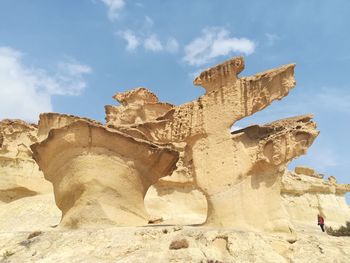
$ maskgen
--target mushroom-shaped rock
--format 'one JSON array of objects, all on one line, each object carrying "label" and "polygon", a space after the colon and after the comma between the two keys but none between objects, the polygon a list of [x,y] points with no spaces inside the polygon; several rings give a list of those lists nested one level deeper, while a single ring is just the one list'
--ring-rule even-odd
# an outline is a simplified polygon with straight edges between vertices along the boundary
[{"label": "mushroom-shaped rock", "polygon": [[137,139],[122,133],[88,121],[79,120],[67,126],[51,130],[47,139],[31,146],[33,151],[34,158],[47,179],[53,184],[56,204],[62,212],[61,226],[73,228],[101,225],[134,226],[147,224],[148,219],[145,210],[143,200],[145,194],[150,185],[154,184],[159,178],[170,174],[175,168],[179,153],[166,147],[160,147],[143,140]]}]

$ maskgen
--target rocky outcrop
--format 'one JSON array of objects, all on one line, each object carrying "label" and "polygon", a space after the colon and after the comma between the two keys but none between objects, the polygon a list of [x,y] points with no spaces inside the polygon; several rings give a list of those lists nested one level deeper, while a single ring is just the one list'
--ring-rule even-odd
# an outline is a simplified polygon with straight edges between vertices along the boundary
[{"label": "rocky outcrop", "polygon": [[48,136],[49,133],[51,129],[54,129],[61,128],[70,124],[76,121],[83,120],[99,125],[103,125],[99,122],[91,119],[80,117],[72,115],[56,113],[43,113],[39,115],[38,130],[37,136],[39,141],[45,140]]},{"label": "rocky outcrop", "polygon": [[[177,106],[155,120],[129,126],[137,130],[141,137],[160,144],[169,142],[182,146],[178,150],[183,153],[182,166],[187,168],[187,178],[193,178],[194,184],[199,187],[206,197],[208,202],[208,215],[206,225],[225,226],[233,226],[237,228],[254,228],[288,232],[290,228],[287,216],[281,206],[279,177],[281,177],[283,168],[291,159],[305,153],[317,134],[314,123],[310,122],[310,117],[304,117],[283,121],[292,125],[284,129],[282,122],[271,124],[271,128],[264,127],[256,128],[261,133],[266,132],[271,138],[266,137],[251,139],[253,127],[239,135],[235,132],[232,136],[229,131],[231,126],[237,121],[267,107],[272,101],[281,99],[288,94],[295,84],[294,75],[294,64],[287,65],[249,77],[240,78],[236,75],[244,69],[244,59],[240,57],[232,59],[203,72],[195,79],[194,84],[203,86],[206,90],[206,94],[192,102]],[[263,215],[261,220],[256,220],[256,214]],[[263,206],[255,205],[254,201],[258,203],[267,202]],[[298,132],[297,127],[300,122],[302,127]],[[253,180],[257,180],[258,184],[254,184]]]},{"label": "rocky outcrop", "polygon": [[[288,216],[284,211],[281,204],[280,191],[280,182],[286,166],[291,160],[305,153],[318,134],[315,123],[311,121],[311,116],[301,116],[274,122],[263,126],[252,126],[232,133],[232,140],[235,150],[230,156],[236,164],[232,172],[235,176],[235,182],[226,181],[226,187],[224,192],[218,188],[213,198],[221,207],[222,211],[235,211],[225,218],[220,218],[220,221],[233,219],[240,220],[240,224],[261,226],[265,229],[276,231],[285,231],[284,227],[288,224]],[[233,195],[234,199],[233,203],[227,203],[223,200]],[[208,220],[214,221],[218,219],[208,217]],[[239,219],[239,215],[244,215],[243,219]]]},{"label": "rocky outcrop", "polygon": [[144,88],[140,87],[132,90],[116,94],[112,97],[122,105],[118,106],[105,105],[106,118],[107,126],[130,126],[128,125],[143,123],[147,121],[153,121],[167,112],[174,107],[172,104],[159,102],[159,100],[155,94]]},{"label": "rocky outcrop", "polygon": [[317,220],[317,215],[320,214],[324,217],[326,226],[338,227],[342,225],[345,225],[346,221],[350,221],[350,209],[346,202],[344,195],[348,192],[350,192],[350,184],[338,184],[333,176],[325,180],[321,177],[315,177],[314,173],[302,174],[300,169],[296,169],[296,172],[287,172],[283,175],[281,193],[284,205],[293,221],[297,224],[316,224]]},{"label": "rocky outcrop", "polygon": [[147,224],[148,217],[144,208],[143,198],[148,188],[160,178],[172,172],[178,159],[178,153],[170,148],[157,146],[146,141],[135,139],[130,136],[95,123],[84,120],[77,120],[66,126],[56,129],[51,129],[48,138],[31,146],[34,158],[45,175],[45,178],[53,184],[56,203],[62,213],[61,226],[73,228],[101,225],[133,226]]},{"label": "rocky outcrop", "polygon": [[297,174],[301,174],[310,176],[318,178],[322,178],[321,179],[325,176],[323,174],[315,173],[317,172],[313,169],[308,167],[302,166],[297,166],[296,168],[295,166],[295,171],[293,171]]},{"label": "rocky outcrop", "polygon": [[[191,169],[185,159],[185,149],[186,143],[180,143],[168,141],[179,153],[179,160],[177,163],[177,169],[169,176],[160,178],[158,182],[151,186],[145,197],[145,205],[148,212],[153,218],[162,218],[162,224],[199,224],[204,222],[206,218],[207,208],[207,202],[204,195],[195,184]],[[148,139],[139,130],[132,127],[136,124],[142,124],[152,122],[166,114],[169,110],[173,109],[173,105],[166,103],[160,102],[156,95],[150,91],[144,88],[137,88],[126,92],[118,93],[112,97],[121,104],[118,106],[105,105],[106,118],[107,126],[129,134],[135,137],[143,139]]]},{"label": "rocky outcrop", "polygon": [[0,203],[8,203],[24,197],[51,192],[52,190],[51,184],[44,180],[44,176],[39,170],[37,165],[32,158],[32,152],[29,146],[37,141],[37,126],[20,120],[4,120],[0,122]]}]

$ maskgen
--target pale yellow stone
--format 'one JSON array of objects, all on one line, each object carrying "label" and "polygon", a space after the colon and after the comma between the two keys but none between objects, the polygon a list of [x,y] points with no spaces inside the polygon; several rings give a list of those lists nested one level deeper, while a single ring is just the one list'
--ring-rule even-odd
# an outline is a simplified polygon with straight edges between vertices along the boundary
[{"label": "pale yellow stone", "polygon": [[[182,169],[181,181],[185,182],[184,178],[188,178],[186,183],[193,183],[206,197],[208,204],[208,214],[205,224],[214,226],[233,227],[244,229],[262,229],[272,231],[290,232],[290,225],[287,214],[283,208],[280,196],[280,180],[287,163],[297,156],[304,154],[317,135],[316,127],[310,116],[300,117],[274,123],[265,127],[251,127],[240,133],[230,134],[230,128],[237,121],[267,107],[272,101],[283,99],[295,85],[294,74],[294,64],[290,64],[249,77],[241,78],[237,76],[244,68],[244,59],[239,56],[202,72],[193,82],[206,88],[206,94],[191,102],[173,108],[160,117],[127,126],[132,129],[132,135],[147,139],[159,144],[171,142],[180,153],[179,168],[173,173],[177,176]],[[107,111],[107,123],[117,129],[120,122],[115,122],[119,115],[113,118]],[[161,179],[176,183],[177,179],[170,179]]]},{"label": "pale yellow stone", "polygon": [[0,203],[8,203],[27,196],[33,196],[39,194],[43,194],[52,192],[52,186],[44,178],[43,174],[39,170],[38,166],[32,158],[32,152],[29,146],[37,141],[37,126],[20,120],[4,120],[0,122]]},{"label": "pale yellow stone", "polygon": [[130,136],[87,120],[76,120],[70,124],[57,129],[50,130],[48,138],[31,146],[34,158],[47,179],[53,184],[56,203],[62,213],[61,226],[73,228],[86,227],[93,227],[107,225],[127,226],[144,225],[148,223],[148,216],[145,210],[143,200],[148,188],[160,178],[172,172],[178,159],[178,153],[170,148],[158,146],[139,139],[135,139]]},{"label": "pale yellow stone", "polygon": [[293,222],[298,224],[313,225],[317,224],[317,215],[320,214],[324,217],[326,226],[331,226],[335,228],[345,225],[347,221],[350,221],[350,209],[345,199],[345,193],[350,191],[350,184],[337,184],[334,177],[326,181],[321,178],[310,177],[309,175],[301,174],[297,174],[290,172],[286,172],[282,178],[282,182],[281,193],[284,205],[290,216]]}]

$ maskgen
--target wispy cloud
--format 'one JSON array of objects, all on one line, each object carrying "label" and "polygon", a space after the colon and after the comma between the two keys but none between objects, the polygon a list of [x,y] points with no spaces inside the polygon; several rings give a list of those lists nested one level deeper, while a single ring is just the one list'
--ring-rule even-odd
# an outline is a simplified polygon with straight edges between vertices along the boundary
[{"label": "wispy cloud", "polygon": [[99,0],[101,1],[105,4],[108,9],[108,18],[112,21],[116,20],[119,16],[119,13],[121,9],[125,6],[125,4],[124,0]]},{"label": "wispy cloud", "polygon": [[143,46],[144,50],[154,52],[161,52],[176,53],[179,48],[179,44],[177,40],[173,37],[169,37],[169,38],[165,40],[161,40],[156,34],[152,33],[148,34],[142,33],[137,33],[129,29],[118,32],[118,36],[124,39],[127,43],[126,50],[129,51],[135,51],[138,47]]},{"label": "wispy cloud", "polygon": [[58,64],[56,72],[50,73],[43,69],[30,67],[24,64],[22,60],[23,54],[15,49],[8,47],[0,47],[0,119],[5,118],[19,118],[30,121],[36,120],[41,112],[52,111],[51,97],[54,95],[68,95],[75,96],[80,94],[86,88],[87,84],[84,79],[84,75],[89,73],[93,70],[88,66],[71,59],[65,61]]},{"label": "wispy cloud", "polygon": [[144,46],[145,50],[156,51],[162,51],[164,49],[162,44],[156,35],[152,34],[154,35],[152,35],[148,37],[144,40]]},{"label": "wispy cloud", "polygon": [[203,29],[200,36],[191,41],[185,48],[185,53],[184,60],[191,65],[200,66],[212,62],[216,58],[221,56],[225,56],[234,53],[241,53],[247,55],[252,54],[255,50],[255,44],[253,41],[246,38],[240,38],[230,37],[230,32],[224,28],[212,27]]},{"label": "wispy cloud", "polygon": [[134,50],[140,45],[140,41],[138,37],[137,37],[133,31],[129,30],[124,30],[126,31],[121,31],[117,34],[124,39],[127,43],[126,49],[129,51],[133,51]]},{"label": "wispy cloud", "polygon": [[175,53],[177,52],[179,48],[179,44],[178,42],[175,38],[171,37],[167,40],[165,47],[166,50],[171,53]]}]

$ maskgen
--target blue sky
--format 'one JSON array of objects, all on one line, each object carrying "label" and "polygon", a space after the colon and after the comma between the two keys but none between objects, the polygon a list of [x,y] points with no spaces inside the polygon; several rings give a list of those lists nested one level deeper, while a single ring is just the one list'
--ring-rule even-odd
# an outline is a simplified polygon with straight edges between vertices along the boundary
[{"label": "blue sky", "polygon": [[111,97],[116,92],[142,86],[149,88],[158,95],[161,100],[176,104],[180,104],[194,99],[203,93],[203,89],[193,86],[192,82],[195,74],[214,64],[236,55],[245,55],[246,68],[242,75],[249,75],[288,63],[297,63],[296,72],[297,85],[287,98],[275,103],[267,109],[241,121],[235,125],[242,127],[252,124],[261,124],[281,118],[307,113],[313,113],[321,133],[307,155],[293,162],[291,167],[297,164],[310,166],[327,175],[335,175],[341,183],[350,182],[349,172],[350,146],[349,138],[350,128],[350,89],[348,80],[350,65],[350,17],[350,1],[294,0],[237,1],[231,0],[212,1],[208,0],[157,0],[147,1],[115,0],[62,0],[58,1],[36,0],[0,0],[0,118],[19,118],[35,122],[39,112],[52,111],[89,117],[103,121],[105,104],[115,104]]}]

